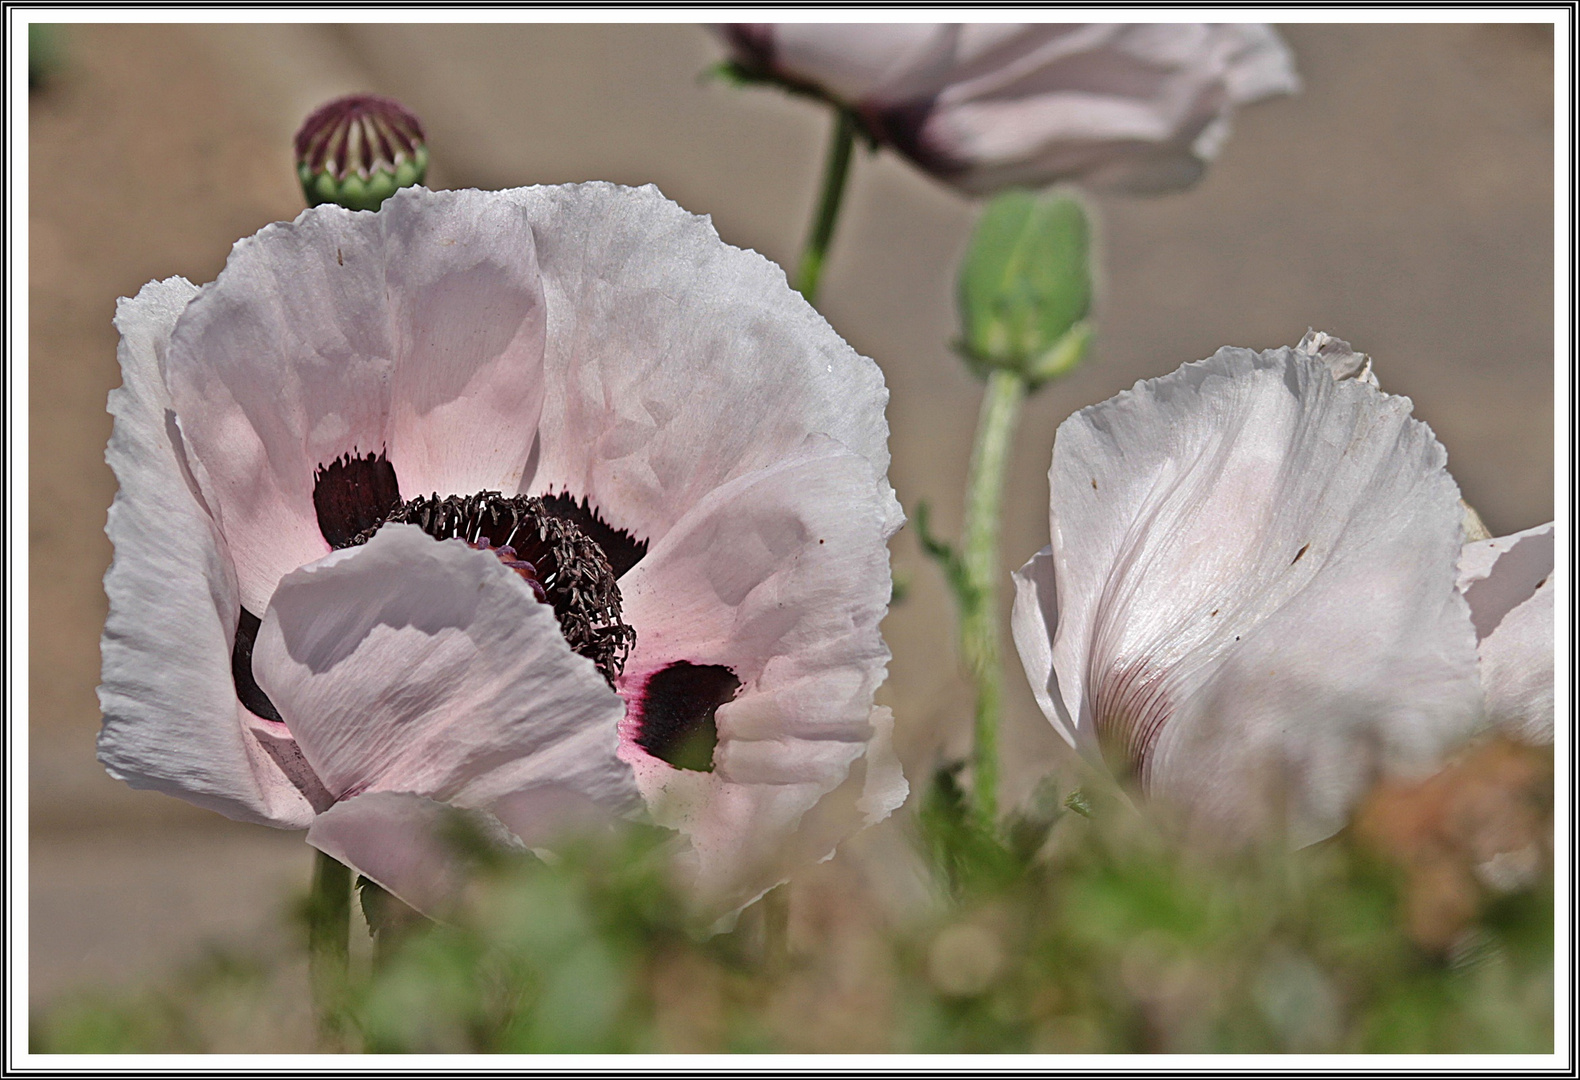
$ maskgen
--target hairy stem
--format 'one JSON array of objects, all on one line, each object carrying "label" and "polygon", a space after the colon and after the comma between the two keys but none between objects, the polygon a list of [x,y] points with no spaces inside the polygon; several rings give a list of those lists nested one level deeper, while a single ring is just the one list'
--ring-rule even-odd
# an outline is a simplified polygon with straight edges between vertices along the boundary
[{"label": "hairy stem", "polygon": [[1003,493],[1013,436],[1028,387],[1020,373],[999,369],[989,376],[981,408],[968,481],[961,555],[965,580],[960,629],[963,654],[976,686],[973,753],[974,809],[989,827],[996,821],[999,766],[998,737],[1001,697],[1000,639],[998,602],[999,554]]},{"label": "hairy stem", "polygon": [[855,116],[847,109],[840,108],[836,112],[817,213],[800,260],[795,281],[796,289],[814,306],[828,247],[833,235],[846,186],[856,130]]}]

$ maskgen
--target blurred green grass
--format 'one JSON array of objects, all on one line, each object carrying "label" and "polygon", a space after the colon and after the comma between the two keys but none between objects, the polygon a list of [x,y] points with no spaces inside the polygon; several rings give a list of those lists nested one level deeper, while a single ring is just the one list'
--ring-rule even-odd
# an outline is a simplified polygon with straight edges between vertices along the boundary
[{"label": "blurred green grass", "polygon": [[[1553,894],[1549,862],[1515,881],[1493,877],[1447,927],[1417,919],[1422,881],[1421,843],[1401,845],[1387,822],[1407,820],[1416,840],[1465,817],[1438,796],[1480,791],[1476,828],[1510,807],[1550,805],[1551,756],[1525,754],[1518,770],[1504,752],[1372,805],[1361,826],[1303,851],[1208,852],[1180,845],[1110,795],[1043,789],[995,835],[975,824],[951,772],[940,772],[909,826],[932,867],[940,903],[917,919],[892,920],[851,877],[826,892],[823,913],[788,946],[773,940],[758,904],[728,933],[708,937],[692,919],[669,873],[670,833],[640,826],[568,847],[551,863],[528,858],[490,859],[466,918],[452,926],[373,919],[389,927],[373,959],[354,975],[328,1048],[377,1052],[795,1052],[846,1050],[939,1053],[1541,1053],[1553,1050]],[[290,991],[279,972],[303,957],[252,958],[212,953],[170,984],[125,995],[75,998],[34,1016],[31,1047],[38,1052],[203,1052],[248,1047],[293,1051],[315,1050],[312,1022],[277,1022]],[[1485,853],[1438,843],[1433,858],[1459,857],[1468,874]],[[1488,769],[1501,778],[1502,804],[1486,799]]]}]

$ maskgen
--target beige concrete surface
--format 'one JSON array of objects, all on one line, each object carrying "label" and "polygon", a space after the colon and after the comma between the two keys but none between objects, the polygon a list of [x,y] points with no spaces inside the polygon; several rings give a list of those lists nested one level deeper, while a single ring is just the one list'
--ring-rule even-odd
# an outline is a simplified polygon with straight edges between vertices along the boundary
[{"label": "beige concrete surface", "polygon": [[[101,528],[115,485],[101,455],[110,429],[104,397],[117,382],[113,302],[156,276],[212,280],[234,240],[299,209],[286,139],[318,96],[357,86],[397,95],[428,125],[436,186],[491,186],[596,179],[655,184],[690,210],[711,215],[725,239],[792,265],[813,201],[827,118],[808,102],[698,80],[721,51],[694,26],[515,26],[199,27],[73,26],[60,79],[31,100],[30,610],[31,958],[34,998],[156,975],[209,939],[270,941],[283,899],[306,884],[310,853],[297,837],[244,826],[108,780],[93,759],[102,577],[111,553]],[[1496,532],[1519,529],[1552,516],[1552,34],[1533,27],[1338,25],[1288,28],[1306,92],[1243,111],[1223,158],[1194,191],[1150,200],[1099,199],[1101,277],[1099,346],[1087,367],[1032,400],[1017,444],[1005,530],[1005,562],[1016,563],[1046,542],[1046,469],[1055,426],[1068,412],[1226,345],[1292,345],[1309,325],[1329,330],[1373,355],[1385,389],[1410,395],[1445,444],[1462,488]],[[927,499],[943,531],[954,532],[979,389],[951,354],[953,265],[967,238],[975,207],[889,155],[860,156],[825,282],[823,309],[836,330],[883,366],[891,386],[892,480],[907,510]],[[901,752],[913,772],[943,748],[962,750],[969,700],[953,659],[947,595],[907,530],[892,547],[911,594],[884,625],[895,656],[885,698],[897,711]],[[1060,747],[1017,676],[1009,684],[1005,747],[1012,796],[1060,759]]]}]

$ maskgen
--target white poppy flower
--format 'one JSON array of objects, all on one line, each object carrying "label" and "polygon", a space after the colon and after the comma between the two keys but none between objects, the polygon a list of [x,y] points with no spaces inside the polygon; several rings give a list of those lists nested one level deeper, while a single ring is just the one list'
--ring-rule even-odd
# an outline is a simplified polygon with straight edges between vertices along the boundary
[{"label": "white poppy flower", "polygon": [[179,278],[151,284],[117,311],[124,385],[110,396],[115,425],[107,456],[121,484],[107,527],[117,553],[107,577],[99,756],[112,775],[242,819],[291,829],[425,911],[443,909],[458,881],[433,828],[447,805],[473,812],[505,841],[536,845],[570,822],[640,806],[638,791],[693,840],[696,873],[708,902],[738,906],[784,877],[782,852],[824,858],[857,817],[882,818],[905,797],[888,745],[888,714],[871,706],[889,656],[877,629],[890,593],[886,541],[903,520],[887,479],[886,390],[877,367],[844,344],[765,258],[722,244],[710,224],[646,189],[587,184],[500,192],[401,190],[375,214],[321,206],[238,243],[218,280],[202,290]]},{"label": "white poppy flower", "polygon": [[1156,192],[1189,186],[1223,147],[1235,107],[1300,88],[1290,53],[1275,31],[1263,24],[736,24],[719,30],[745,68],[853,107],[872,136],[890,145],[930,173],[970,194],[1073,178],[1090,186]]},{"label": "white poppy flower", "polygon": [[1464,546],[1459,565],[1459,588],[1467,600],[1476,632],[1480,675],[1488,718],[1501,730],[1523,742],[1549,746],[1553,741],[1555,708],[1554,691],[1555,650],[1554,637],[1555,601],[1552,577],[1555,563],[1554,523],[1550,523],[1508,536],[1473,542]]},{"label": "white poppy flower", "polygon": [[[1554,567],[1553,522],[1502,538],[1490,538],[1478,514],[1462,501],[1462,528],[1468,539],[1460,556],[1458,588],[1468,601],[1476,634],[1485,714],[1498,728],[1517,740],[1540,745],[1552,744],[1554,720],[1554,603],[1551,577]],[[1379,385],[1368,356],[1353,351],[1348,343],[1313,329],[1296,348],[1322,360],[1336,379],[1357,379],[1375,387]]]},{"label": "white poppy flower", "polygon": [[1427,426],[1411,418],[1409,399],[1383,394],[1361,372],[1368,369],[1343,343],[1316,334],[1294,350],[1253,351],[1230,348],[1072,415],[1057,432],[1051,471],[1051,543],[1016,574],[1014,637],[1040,706],[1067,742],[1137,780],[1141,791],[1175,807],[1192,826],[1239,839],[1281,823],[1296,844],[1314,842],[1343,827],[1350,809],[1378,772],[1423,770],[1481,725],[1474,632],[1456,581],[1462,511],[1444,452]]}]

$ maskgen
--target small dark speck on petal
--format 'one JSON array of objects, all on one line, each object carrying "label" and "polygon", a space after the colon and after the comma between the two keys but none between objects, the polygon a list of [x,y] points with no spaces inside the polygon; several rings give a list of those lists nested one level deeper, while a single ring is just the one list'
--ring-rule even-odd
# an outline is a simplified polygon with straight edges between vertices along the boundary
[{"label": "small dark speck on petal", "polygon": [[1219,612],[1220,609],[1214,609],[1210,614],[1210,616],[1216,616]]},{"label": "small dark speck on petal", "polygon": [[337,265],[344,266],[343,254],[341,249],[337,248]]},{"label": "small dark speck on petal", "polygon": [[1094,491],[1098,489],[1098,484],[1094,476],[1091,480],[1091,486]]},{"label": "small dark speck on petal", "polygon": [[1310,544],[1309,542],[1300,548],[1291,563],[1292,566],[1299,561],[1309,549]]}]

